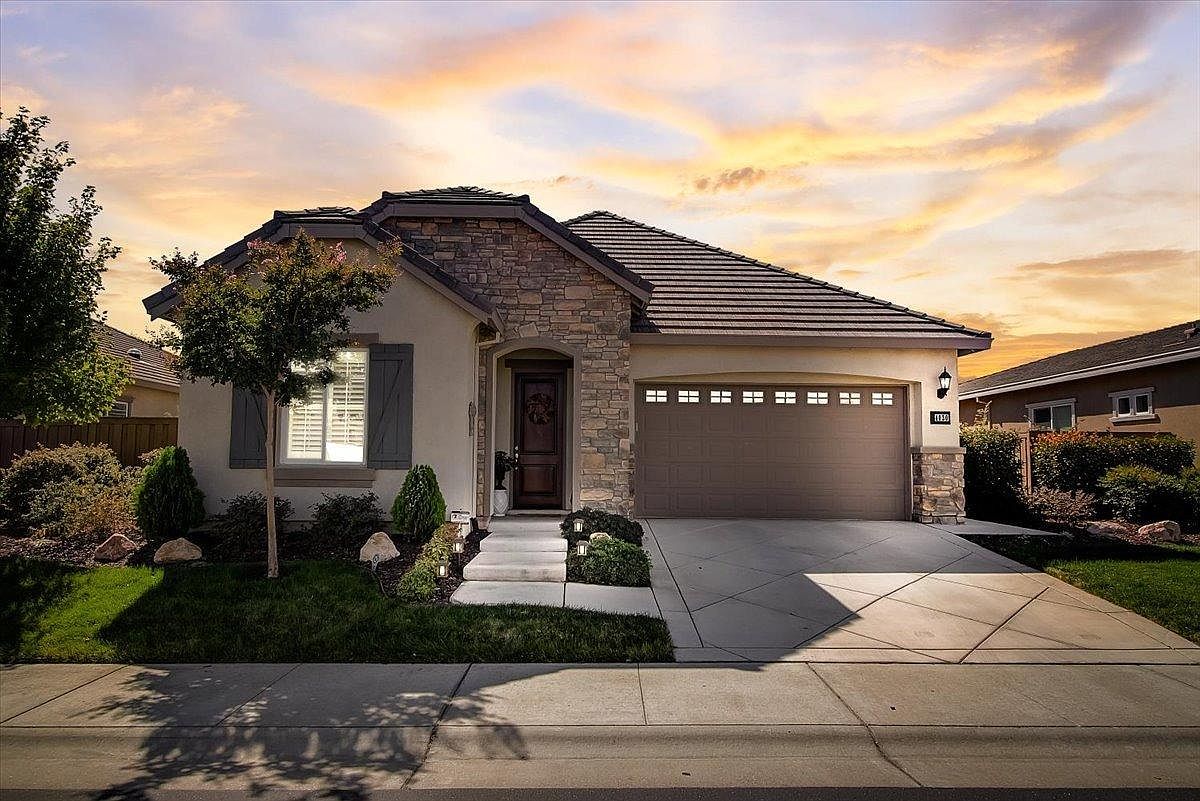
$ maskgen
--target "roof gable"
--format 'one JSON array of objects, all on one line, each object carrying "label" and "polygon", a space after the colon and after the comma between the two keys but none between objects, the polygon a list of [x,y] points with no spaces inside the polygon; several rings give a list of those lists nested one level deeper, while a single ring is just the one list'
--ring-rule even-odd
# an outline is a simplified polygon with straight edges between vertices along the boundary
[{"label": "roof gable", "polygon": [[566,222],[567,227],[654,284],[655,288],[643,314],[634,320],[633,333],[691,336],[702,335],[821,338],[830,340],[872,338],[898,344],[908,341],[939,343],[968,352],[988,348],[991,335],[853,291],[605,211],[594,211]]},{"label": "roof gable", "polygon": [[1035,385],[1043,385],[1078,379],[1090,375],[1118,372],[1148,366],[1148,362],[1182,360],[1186,358],[1200,358],[1200,321],[1191,321],[1144,333],[1057,354],[963,382],[960,388],[960,397],[972,397]]}]

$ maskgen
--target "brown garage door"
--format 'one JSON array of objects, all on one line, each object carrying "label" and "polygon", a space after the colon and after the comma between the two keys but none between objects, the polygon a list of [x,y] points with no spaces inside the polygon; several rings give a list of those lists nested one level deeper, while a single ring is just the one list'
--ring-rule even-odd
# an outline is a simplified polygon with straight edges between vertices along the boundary
[{"label": "brown garage door", "polygon": [[905,391],[902,387],[832,386],[781,386],[638,384],[637,391],[635,486],[637,512],[648,517],[791,517],[865,519],[903,519],[907,516],[909,489],[905,419]]}]

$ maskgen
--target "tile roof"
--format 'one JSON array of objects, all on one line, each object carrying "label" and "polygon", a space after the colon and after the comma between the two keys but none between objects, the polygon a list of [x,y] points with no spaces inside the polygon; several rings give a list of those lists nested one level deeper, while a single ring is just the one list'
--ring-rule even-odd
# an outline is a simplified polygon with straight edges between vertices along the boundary
[{"label": "tile roof", "polygon": [[[102,323],[96,323],[97,336],[103,349],[110,354],[125,361],[135,382],[151,382],[178,388],[180,382],[177,372],[170,366],[171,354],[148,342]],[[139,354],[138,358],[130,354],[134,350]]]},{"label": "tile roof", "polygon": [[989,375],[962,382],[960,396],[1000,389],[1029,382],[1057,383],[1056,378],[1062,381],[1073,380],[1079,372],[1105,368],[1135,369],[1147,360],[1195,352],[1195,357],[1200,358],[1200,321],[1191,321],[1152,331],[1058,354],[1003,370]]},{"label": "tile roof", "polygon": [[528,195],[516,195],[474,186],[451,187],[393,192],[384,191],[381,200],[440,203],[494,203],[507,205],[531,202]]},{"label": "tile roof", "polygon": [[991,335],[824,282],[605,211],[594,211],[564,223],[572,230],[656,286],[644,313],[634,319],[633,332],[689,335],[706,334],[774,336],[867,337],[945,339],[969,350],[987,348]]}]

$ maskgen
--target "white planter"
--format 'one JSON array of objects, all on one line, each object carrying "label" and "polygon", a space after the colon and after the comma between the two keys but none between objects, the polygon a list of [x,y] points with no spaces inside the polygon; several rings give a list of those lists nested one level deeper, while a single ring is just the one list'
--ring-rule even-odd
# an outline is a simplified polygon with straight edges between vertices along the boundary
[{"label": "white planter", "polygon": [[493,491],[492,517],[504,517],[509,508],[509,492],[505,489],[497,489]]}]

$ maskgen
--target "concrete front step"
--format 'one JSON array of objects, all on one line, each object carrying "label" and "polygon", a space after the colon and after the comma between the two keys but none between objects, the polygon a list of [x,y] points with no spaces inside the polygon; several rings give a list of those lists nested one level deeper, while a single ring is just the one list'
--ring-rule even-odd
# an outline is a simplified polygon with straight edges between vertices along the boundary
[{"label": "concrete front step", "polygon": [[532,535],[502,534],[492,533],[480,541],[480,551],[485,552],[540,552],[563,553],[567,552],[567,541],[560,537],[547,537],[543,535]]},{"label": "concrete front step", "polygon": [[533,581],[566,582],[565,552],[532,552],[490,551],[480,553],[464,567],[463,576],[465,580],[506,581]]},{"label": "concrete front step", "polygon": [[544,536],[561,536],[561,518],[528,518],[514,517],[512,518],[492,518],[489,522],[488,530],[493,534],[503,533],[538,534]]}]

